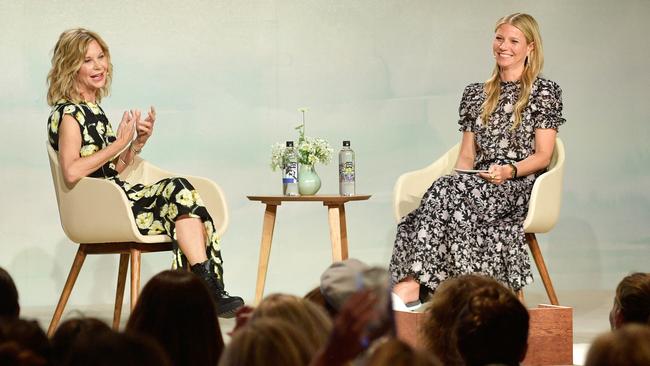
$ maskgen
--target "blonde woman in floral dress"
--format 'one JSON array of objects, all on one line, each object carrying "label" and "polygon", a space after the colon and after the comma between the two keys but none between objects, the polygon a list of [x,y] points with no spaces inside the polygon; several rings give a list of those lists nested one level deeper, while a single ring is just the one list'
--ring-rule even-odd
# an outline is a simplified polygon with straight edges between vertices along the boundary
[{"label": "blonde woman in floral dress", "polygon": [[543,63],[542,42],[537,23],[533,17],[527,14],[516,13],[502,18],[496,24],[492,48],[496,63],[493,74],[487,82],[467,85],[462,97],[459,109],[462,138],[456,168],[486,170],[486,173],[446,175],[436,180],[424,195],[419,207],[401,220],[398,226],[390,267],[395,293],[405,304],[417,303],[420,286],[433,290],[445,279],[465,274],[477,273],[491,276],[516,291],[532,282],[532,278],[523,227],[531,191],[536,178],[545,171],[551,160],[558,128],[563,122],[561,89],[556,83],[540,76]]},{"label": "blonde woman in floral dress", "polygon": [[51,69],[48,75],[48,103],[52,108],[47,125],[50,145],[59,152],[59,161],[66,184],[73,185],[83,177],[105,178],[122,188],[131,203],[134,219],[139,230],[143,235],[167,234],[173,241],[173,269],[190,266],[191,270],[204,280],[215,299],[219,316],[232,317],[243,304],[241,297],[231,296],[224,290],[222,261],[219,240],[210,216],[202,202],[199,194],[186,179],[177,177],[164,179],[149,186],[138,184],[133,185],[119,179],[118,174],[131,164],[135,155],[140,152],[153,132],[156,114],[152,106],[144,119],[137,110],[124,113],[116,134],[98,102],[109,93],[112,76],[112,66],[108,47],[98,34],[84,29],[71,29],[62,33],[54,49]]}]

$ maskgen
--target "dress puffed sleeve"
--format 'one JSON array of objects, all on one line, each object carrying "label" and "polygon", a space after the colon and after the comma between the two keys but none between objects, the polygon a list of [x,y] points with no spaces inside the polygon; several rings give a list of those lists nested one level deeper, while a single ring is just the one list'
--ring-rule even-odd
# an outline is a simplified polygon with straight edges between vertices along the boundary
[{"label": "dress puffed sleeve", "polygon": [[458,131],[465,132],[474,132],[476,127],[477,120],[480,114],[480,109],[482,104],[483,84],[475,83],[467,86],[464,91],[459,106],[459,119],[458,123],[460,126]]},{"label": "dress puffed sleeve", "polygon": [[563,103],[562,102],[562,91],[558,84],[552,81],[538,78],[539,82],[538,87],[531,100],[532,117],[535,129],[553,129],[558,130],[560,125],[564,124],[566,121],[562,116]]}]

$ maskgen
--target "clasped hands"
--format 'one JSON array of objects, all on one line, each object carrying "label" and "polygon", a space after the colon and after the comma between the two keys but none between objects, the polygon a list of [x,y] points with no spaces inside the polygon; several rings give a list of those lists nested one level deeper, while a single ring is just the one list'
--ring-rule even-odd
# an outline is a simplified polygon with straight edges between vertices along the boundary
[{"label": "clasped hands", "polygon": [[480,177],[481,177],[491,183],[499,185],[503,183],[512,176],[512,168],[508,165],[504,165],[493,164],[489,168],[487,173],[478,173]]},{"label": "clasped hands", "polygon": [[[130,144],[134,153],[138,153],[143,147],[153,132],[156,116],[156,112],[153,106],[149,110],[146,118],[141,119],[141,112],[137,109],[124,112],[122,119],[118,127],[116,143],[125,148]],[[136,135],[135,139],[133,138],[134,132]]]}]

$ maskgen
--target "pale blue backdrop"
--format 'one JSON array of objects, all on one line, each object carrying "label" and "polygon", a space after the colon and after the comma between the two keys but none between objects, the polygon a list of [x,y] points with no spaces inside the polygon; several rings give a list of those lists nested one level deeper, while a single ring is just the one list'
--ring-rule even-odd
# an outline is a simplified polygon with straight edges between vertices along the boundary
[{"label": "pale blue backdrop", "polygon": [[[545,75],[562,85],[567,123],[560,132],[568,151],[561,219],[555,230],[539,238],[561,298],[575,291],[611,289],[625,272],[647,270],[650,257],[650,174],[649,122],[650,2],[643,0],[466,1],[384,0],[326,1],[251,0],[241,1],[0,1],[0,163],[0,265],[10,271],[19,286],[23,306],[54,307],[76,250],[61,231],[45,150],[47,108],[45,80],[53,46],[62,30],[83,25],[100,33],[110,46],[114,65],[113,94],[102,103],[115,127],[123,109],[156,106],[159,111],[155,134],[141,155],[168,170],[210,177],[224,188],[230,207],[232,225],[222,240],[228,290],[249,299],[253,298],[263,207],[244,198],[248,194],[281,193],[280,176],[269,169],[270,144],[296,138],[297,108],[307,106],[307,135],[325,137],[338,149],[343,139],[350,139],[358,158],[357,192],[372,194],[372,200],[348,205],[349,254],[372,263],[387,265],[395,232],[390,193],[399,174],[426,165],[458,141],[457,105],[465,84],[487,79],[493,64],[490,47],[494,22],[503,15],[518,11],[531,12],[540,22],[546,54]],[[285,291],[300,294],[317,285],[320,272],[331,262],[326,211],[319,204],[280,205],[266,291]],[[69,304],[78,305],[113,303],[117,258],[89,258]],[[169,254],[144,255],[144,280],[172,263]],[[323,180],[322,193],[337,192],[336,166],[317,166]],[[539,281],[531,287],[531,292],[542,292]]]}]

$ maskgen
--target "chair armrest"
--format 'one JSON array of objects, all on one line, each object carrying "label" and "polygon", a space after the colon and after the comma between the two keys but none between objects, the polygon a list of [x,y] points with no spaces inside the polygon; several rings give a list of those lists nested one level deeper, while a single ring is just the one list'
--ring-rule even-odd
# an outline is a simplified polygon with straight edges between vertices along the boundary
[{"label": "chair armrest", "polygon": [[214,222],[215,230],[220,238],[225,232],[229,224],[229,218],[228,209],[224,193],[220,187],[213,181],[204,177],[192,176],[184,176],[194,187],[199,193]]},{"label": "chair armrest", "polygon": [[405,173],[399,177],[395,185],[393,193],[393,204],[394,216],[397,221],[418,207],[423,196],[426,191],[431,185],[435,179],[451,172],[457,160],[460,149],[460,144],[457,144],[448,151],[441,157],[425,168]]},{"label": "chair armrest", "polygon": [[553,167],[547,172],[539,176],[534,183],[529,201],[528,213],[523,225],[525,233],[544,233],[549,231],[554,227],[558,220],[561,206],[562,186],[564,167],[564,147],[562,141],[558,138],[556,141],[556,146],[552,160]]},{"label": "chair armrest", "polygon": [[120,174],[120,178],[130,183],[141,183],[147,185],[152,184],[162,179],[173,177],[183,177],[187,179],[199,193],[214,222],[215,230],[221,237],[225,232],[229,223],[229,215],[225,196],[221,188],[213,181],[203,177],[182,175],[164,170],[136,155],[133,162]]},{"label": "chair armrest", "polygon": [[73,241],[79,243],[94,243],[136,241],[138,231],[135,225],[130,207],[130,203],[122,190],[114,183],[105,179],[91,178],[86,177],[80,180],[71,188],[63,186],[60,195],[59,207],[62,227],[67,236]]}]

